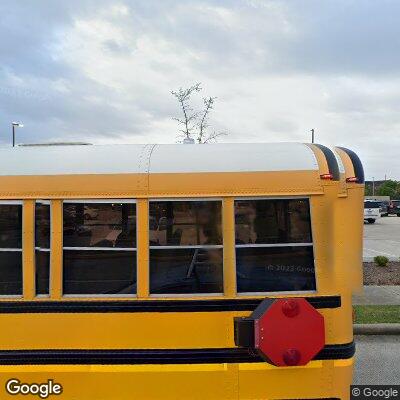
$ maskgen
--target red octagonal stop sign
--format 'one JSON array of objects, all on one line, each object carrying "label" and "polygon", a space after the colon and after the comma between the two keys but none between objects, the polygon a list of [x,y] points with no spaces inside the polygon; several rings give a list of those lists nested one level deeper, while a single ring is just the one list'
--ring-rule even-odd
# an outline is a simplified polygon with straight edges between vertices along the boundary
[{"label": "red octagonal stop sign", "polygon": [[265,299],[254,312],[251,317],[254,321],[254,346],[262,356],[275,365],[280,366],[303,365],[307,364],[324,346],[325,341],[324,318],[305,298],[287,298],[285,299]]}]

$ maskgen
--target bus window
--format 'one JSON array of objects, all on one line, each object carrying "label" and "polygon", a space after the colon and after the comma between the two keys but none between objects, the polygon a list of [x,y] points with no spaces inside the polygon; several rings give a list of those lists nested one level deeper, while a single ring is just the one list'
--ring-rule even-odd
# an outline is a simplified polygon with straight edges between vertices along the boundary
[{"label": "bus window", "polygon": [[67,295],[131,295],[136,294],[136,204],[131,201],[105,202],[64,202],[63,213],[63,229],[64,235],[63,254],[64,265],[63,272],[63,293]]},{"label": "bus window", "polygon": [[22,295],[22,205],[11,203],[0,203],[0,263],[1,267],[0,272],[0,295]]},{"label": "bus window", "polygon": [[237,291],[243,293],[254,292],[302,291],[315,290],[315,276],[310,217],[309,203],[308,199],[262,199],[258,200],[235,200],[235,220],[237,287]]},{"label": "bus window", "polygon": [[221,201],[151,201],[149,217],[150,233],[150,294],[188,294],[223,293],[223,265]]},{"label": "bus window", "polygon": [[36,295],[49,295],[49,282],[50,260],[50,203],[38,201],[35,206],[35,273]]}]

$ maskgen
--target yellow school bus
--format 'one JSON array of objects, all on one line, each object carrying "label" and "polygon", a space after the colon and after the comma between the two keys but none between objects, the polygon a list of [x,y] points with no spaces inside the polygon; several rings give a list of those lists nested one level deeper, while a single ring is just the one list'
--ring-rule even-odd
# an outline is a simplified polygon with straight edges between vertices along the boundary
[{"label": "yellow school bus", "polygon": [[321,145],[294,143],[249,144],[57,146],[0,148],[0,389],[0,398],[24,394],[27,398],[102,399],[290,399],[348,398],[354,361],[351,295],[362,287],[363,168],[356,154],[345,148],[330,149]]}]

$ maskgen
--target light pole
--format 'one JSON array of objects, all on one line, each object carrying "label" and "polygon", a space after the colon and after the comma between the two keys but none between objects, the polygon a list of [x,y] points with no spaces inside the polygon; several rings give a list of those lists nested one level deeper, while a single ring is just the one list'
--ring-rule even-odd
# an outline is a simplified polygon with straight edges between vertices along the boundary
[{"label": "light pole", "polygon": [[15,128],[18,127],[22,128],[24,125],[22,123],[16,122],[12,122],[12,145],[14,148],[16,143],[15,138]]},{"label": "light pole", "polygon": [[374,177],[372,177],[373,189],[373,196],[375,196],[375,181]]},{"label": "light pole", "polygon": [[311,143],[314,143],[314,129],[311,129],[312,140]]}]

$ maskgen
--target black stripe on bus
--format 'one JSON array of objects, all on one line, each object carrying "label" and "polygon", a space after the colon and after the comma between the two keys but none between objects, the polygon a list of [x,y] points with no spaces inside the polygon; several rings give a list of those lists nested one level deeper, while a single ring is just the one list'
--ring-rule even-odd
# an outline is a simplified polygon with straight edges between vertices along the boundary
[{"label": "black stripe on bus", "polygon": [[365,181],[363,165],[362,165],[361,161],[356,153],[349,149],[342,147],[337,147],[346,153],[349,157],[353,165],[354,172],[355,176],[357,179],[357,183],[361,184]]},{"label": "black stripe on bus", "polygon": [[325,146],[320,144],[313,144],[317,147],[322,151],[326,159],[328,166],[329,171],[332,175],[334,181],[339,181],[340,179],[340,175],[338,163],[336,158],[332,150]]},{"label": "black stripe on bus", "polygon": [[[155,312],[210,312],[233,311],[253,311],[260,304],[263,299],[231,299],[209,300],[161,300],[99,301],[40,301],[0,301],[0,314],[37,313],[132,313]],[[337,308],[341,306],[341,300],[340,296],[320,296],[316,297],[306,297],[307,301],[316,308]]]},{"label": "black stripe on bus", "polygon": [[[266,362],[259,356],[244,348],[215,348],[211,349],[170,349],[130,350],[126,349],[98,350],[0,350],[0,365],[30,365],[38,364],[43,365],[50,364],[55,365],[59,364],[80,365],[100,364],[109,365],[121,364],[125,365],[146,364],[194,364],[217,363],[251,363]],[[334,345],[326,345],[314,358],[314,360],[322,360],[349,359],[355,354],[355,345],[352,341],[351,343]]]}]

